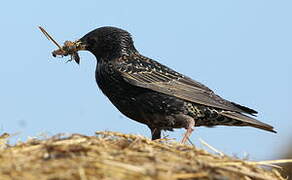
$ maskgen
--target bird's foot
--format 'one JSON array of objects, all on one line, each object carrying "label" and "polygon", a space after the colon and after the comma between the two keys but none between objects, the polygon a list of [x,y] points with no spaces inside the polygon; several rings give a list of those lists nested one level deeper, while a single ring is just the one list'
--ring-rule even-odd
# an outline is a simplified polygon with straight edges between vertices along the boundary
[{"label": "bird's foot", "polygon": [[185,133],[183,139],[182,138],[181,143],[185,144],[188,139],[193,131],[195,129],[191,128],[188,128]]},{"label": "bird's foot", "polygon": [[152,139],[152,140],[161,139],[161,130],[157,128],[149,128],[151,129]]},{"label": "bird's foot", "polygon": [[182,144],[186,143],[186,142],[189,138],[194,129],[193,128],[195,125],[195,121],[192,119],[190,119],[186,122],[188,122],[186,129],[186,131],[182,140],[181,139],[181,143],[184,143]]}]

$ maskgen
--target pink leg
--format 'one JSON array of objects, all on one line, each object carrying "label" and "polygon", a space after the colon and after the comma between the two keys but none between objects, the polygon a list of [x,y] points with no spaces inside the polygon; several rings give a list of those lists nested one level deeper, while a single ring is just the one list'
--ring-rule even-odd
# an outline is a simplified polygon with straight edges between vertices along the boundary
[{"label": "pink leg", "polygon": [[181,139],[181,143],[182,143],[184,144],[188,139],[193,131],[193,127],[195,126],[195,122],[194,119],[190,118],[189,118],[187,122],[186,131],[182,140]]}]

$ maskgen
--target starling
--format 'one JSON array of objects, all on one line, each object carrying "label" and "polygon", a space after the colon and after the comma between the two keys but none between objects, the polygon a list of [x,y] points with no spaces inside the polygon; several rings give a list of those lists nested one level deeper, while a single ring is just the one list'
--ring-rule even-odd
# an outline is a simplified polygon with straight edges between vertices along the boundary
[{"label": "starling", "polygon": [[102,91],[119,111],[129,118],[147,125],[150,129],[152,134],[152,140],[161,138],[161,130],[167,130],[171,131],[175,128],[185,128],[186,130],[182,142],[184,143],[191,134],[195,126],[205,126],[210,127],[218,125],[233,126],[250,126],[272,132],[276,132],[272,126],[261,122],[250,116],[258,113],[255,110],[224,99],[217,95],[206,86],[154,60],[140,54],[135,47],[131,35],[127,31],[114,27],[100,27],[90,32],[75,42],[66,41],[63,47],[53,52],[53,56],[60,55],[70,55],[79,64],[79,57],[77,53],[80,50],[86,50],[91,52],[96,57],[97,63],[95,75],[97,84]]}]

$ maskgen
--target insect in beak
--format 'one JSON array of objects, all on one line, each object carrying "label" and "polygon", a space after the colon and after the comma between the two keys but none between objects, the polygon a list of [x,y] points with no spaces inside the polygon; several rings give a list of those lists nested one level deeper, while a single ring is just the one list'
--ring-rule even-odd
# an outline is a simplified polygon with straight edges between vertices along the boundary
[{"label": "insect in beak", "polygon": [[47,32],[47,31],[40,26],[39,27],[39,28],[43,34],[59,48],[59,49],[56,50],[52,52],[53,57],[60,56],[66,56],[70,55],[70,59],[66,62],[69,62],[73,60],[78,64],[80,63],[80,58],[78,52],[80,50],[85,50],[85,44],[84,46],[80,40],[74,41],[76,42],[69,41],[65,41],[63,46],[61,47]]}]

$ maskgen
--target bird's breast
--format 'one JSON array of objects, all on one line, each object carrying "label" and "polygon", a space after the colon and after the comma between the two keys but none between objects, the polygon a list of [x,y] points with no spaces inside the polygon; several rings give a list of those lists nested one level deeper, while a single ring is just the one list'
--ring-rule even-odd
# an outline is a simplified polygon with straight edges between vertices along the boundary
[{"label": "bird's breast", "polygon": [[181,99],[148,89],[132,85],[125,81],[121,75],[113,70],[110,70],[110,66],[105,66],[102,64],[96,68],[96,80],[99,87],[102,91],[109,99],[113,104],[121,112],[128,117],[137,121],[150,125],[160,125],[165,128],[172,127],[181,126],[181,120],[173,117],[177,114],[184,113],[185,109],[184,106],[185,102]]},{"label": "bird's breast", "polygon": [[126,82],[123,78],[119,72],[115,71],[113,67],[109,64],[98,63],[97,66],[95,76],[97,84],[104,94],[111,99],[111,98],[118,97],[122,98],[126,96],[126,95],[130,96],[134,94],[137,92],[136,88]]}]

